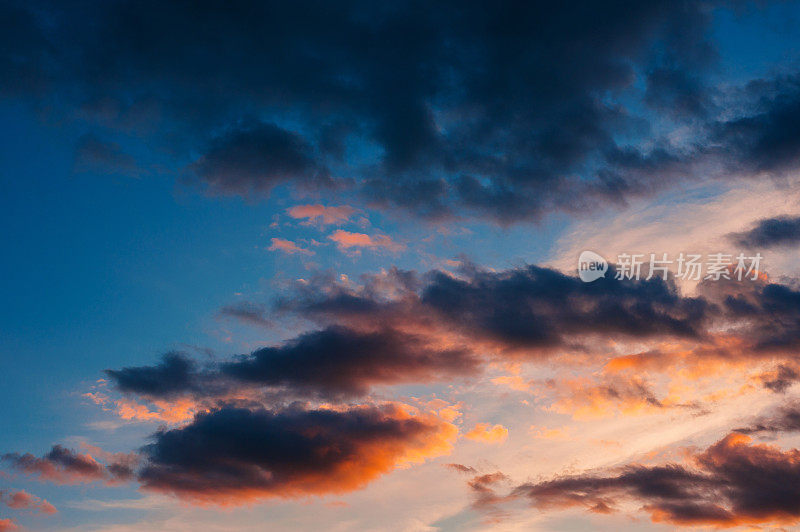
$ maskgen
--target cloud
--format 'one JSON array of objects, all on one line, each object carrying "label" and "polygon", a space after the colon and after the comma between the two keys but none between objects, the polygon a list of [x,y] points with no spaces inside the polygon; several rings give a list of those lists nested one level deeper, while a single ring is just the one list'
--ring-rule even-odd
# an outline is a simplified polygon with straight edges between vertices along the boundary
[{"label": "cloud", "polygon": [[675,286],[656,278],[638,281],[616,280],[612,274],[593,283],[584,283],[578,277],[533,265],[505,270],[485,271],[472,266],[458,276],[435,270],[422,275],[394,270],[386,274],[367,278],[363,286],[345,285],[326,277],[321,277],[297,288],[297,293],[279,300],[279,310],[293,312],[324,323],[334,322],[365,329],[387,321],[399,327],[449,339],[456,335],[476,342],[486,342],[509,352],[525,352],[531,356],[567,345],[579,350],[580,341],[597,334],[606,339],[627,337],[640,339],[671,337],[699,339],[704,333],[704,324],[711,311],[708,301],[698,298],[681,297]]},{"label": "cloud", "polygon": [[790,403],[782,406],[776,409],[768,415],[763,415],[759,417],[751,424],[747,427],[736,429],[736,432],[744,434],[770,433],[793,432],[800,431],[800,405]]},{"label": "cloud", "polygon": [[[202,366],[180,354],[171,353],[155,366],[129,367],[107,373],[117,388],[138,400],[172,402],[188,400],[191,406],[171,429],[161,429],[141,452],[144,458],[135,476],[146,488],[172,493],[196,502],[232,504],[265,497],[331,493],[356,489],[401,463],[406,436],[390,437],[392,452],[378,451],[383,438],[366,435],[367,449],[363,448],[361,429],[406,418],[404,407],[351,406],[346,401],[367,396],[380,386],[445,381],[478,374],[494,363],[574,357],[581,365],[592,359],[606,365],[590,379],[555,377],[529,381],[538,397],[553,392],[550,410],[589,418],[618,408],[625,413],[692,405],[679,399],[681,388],[669,385],[665,396],[658,393],[655,376],[684,363],[682,377],[694,372],[708,374],[715,363],[752,364],[762,372],[767,363],[789,364],[800,330],[799,295],[790,286],[760,281],[700,283],[695,297],[684,297],[675,285],[658,279],[635,281],[611,277],[584,284],[576,276],[533,265],[487,271],[465,263],[456,274],[439,271],[420,273],[395,269],[363,277],[359,284],[326,274],[303,282],[275,304],[276,317],[309,319],[319,327],[278,344]],[[734,451],[762,460],[765,447],[731,440],[695,455],[693,465],[633,466],[619,471],[574,476],[534,484],[527,494],[539,507],[581,505],[598,512],[611,512],[625,502],[639,502],[655,519],[678,524],[760,522],[775,520],[779,509],[761,519],[755,511],[740,509],[749,493],[725,492],[731,472],[708,461],[713,457],[739,456]],[[329,449],[368,460],[375,454],[382,456],[379,467],[345,460],[347,475],[341,477],[337,463],[308,471],[302,464],[319,462]],[[475,481],[478,506],[489,507],[510,499],[498,492],[499,481]],[[486,442],[500,442],[508,436],[504,425],[478,424],[464,436]],[[409,418],[439,428],[456,418],[443,413],[442,405],[425,409],[441,411],[436,421],[418,413]],[[636,348],[632,355],[608,357],[624,353],[627,345]],[[744,385],[772,378],[761,374]],[[324,406],[296,401],[327,401]],[[273,442],[276,448],[248,443]],[[795,459],[778,450],[780,460]],[[510,498],[526,495],[517,489]],[[647,491],[654,482],[656,494]]]},{"label": "cloud", "polygon": [[794,73],[779,75],[772,79],[763,79],[751,81],[744,89],[746,109],[742,115],[713,125],[711,138],[715,146],[720,146],[729,166],[734,170],[750,173],[759,176],[782,176],[796,168],[799,161],[798,150],[800,146],[800,130],[797,126],[797,121],[800,117],[800,75]]},{"label": "cloud", "polygon": [[[30,454],[7,454],[2,458],[16,470],[57,484],[138,482],[142,489],[171,494],[198,504],[235,505],[265,498],[293,498],[353,491],[399,467],[409,466],[451,452],[458,435],[458,427],[439,417],[406,404],[389,402],[379,404],[310,406],[297,402],[285,407],[268,409],[252,404],[240,408],[230,404],[196,414],[189,422],[172,429],[162,427],[137,454],[108,453],[92,446],[86,448],[102,460],[58,446],[40,459]],[[12,507],[36,507],[48,513],[51,509],[48,502],[22,495],[0,493]]]},{"label": "cloud", "polygon": [[[394,269],[373,275],[365,275],[358,284],[323,274],[297,284],[295,290],[278,300],[275,311],[285,317],[308,319],[323,327],[342,327],[365,334],[380,331],[384,323],[392,323],[395,331],[414,336],[422,345],[459,347],[468,346],[479,372],[495,363],[549,360],[557,364],[582,366],[593,361],[605,364],[601,373],[577,375],[564,372],[549,378],[532,379],[518,375],[492,377],[492,383],[507,385],[550,401],[547,409],[583,420],[611,416],[654,415],[669,409],[691,409],[697,412],[719,399],[706,383],[707,393],[684,389],[687,378],[697,382],[720,370],[755,371],[737,393],[742,393],[757,383],[776,392],[794,383],[792,353],[800,343],[800,294],[790,286],[761,280],[701,281],[694,296],[686,296],[672,283],[656,278],[649,280],[616,279],[613,274],[592,283],[584,283],[576,276],[533,265],[501,270],[483,270],[471,264],[454,274],[435,270],[423,273]],[[448,377],[429,363],[427,383]],[[764,372],[767,362],[785,368],[774,375]],[[299,382],[287,385],[297,390]]]},{"label": "cloud", "polygon": [[219,316],[233,318],[247,324],[262,327],[269,328],[274,325],[272,321],[266,317],[267,309],[262,305],[246,301],[231,305],[227,305],[221,308],[218,313]]},{"label": "cloud", "polygon": [[346,205],[338,206],[326,206],[318,204],[310,204],[306,205],[297,205],[287,210],[290,217],[297,219],[306,219],[310,223],[321,223],[321,225],[339,225],[347,222],[352,215],[357,211],[354,208]]},{"label": "cloud", "polygon": [[57,509],[47,501],[31,494],[23,490],[15,491],[6,491],[0,490],[0,500],[10,508],[15,509],[25,509],[32,510],[46,514],[53,514],[57,513]]},{"label": "cloud", "polygon": [[[354,188],[371,202],[434,218],[468,213],[506,223],[539,218],[555,210],[577,212],[631,198],[681,180],[692,167],[694,154],[660,131],[690,131],[693,139],[718,122],[717,143],[762,159],[779,157],[783,166],[789,163],[791,120],[769,110],[720,122],[707,81],[714,62],[714,4],[649,2],[632,7],[626,4],[555,6],[543,3],[449,3],[423,8],[403,1],[391,10],[357,0],[334,6],[304,2],[293,4],[240,0],[221,16],[215,1],[188,6],[124,1],[71,11],[52,5],[4,5],[0,65],[1,92],[79,119],[90,128],[108,128],[145,139],[150,146],[168,147],[179,161],[202,154],[188,169],[214,193],[262,196],[279,184],[308,187],[330,186],[337,175],[359,174]],[[791,90],[762,83],[749,91],[765,90],[784,111],[791,109]]]},{"label": "cloud", "polygon": [[[793,384],[791,354],[800,343],[800,295],[789,286],[763,281],[718,281],[699,284],[697,297],[684,297],[674,285],[660,279],[628,280],[609,277],[590,283],[554,270],[533,265],[489,272],[470,265],[457,275],[436,271],[420,274],[395,269],[364,278],[361,285],[323,275],[304,282],[275,304],[276,317],[308,319],[320,326],[281,343],[202,365],[179,353],[168,353],[158,365],[125,368],[106,372],[117,389],[130,396],[113,402],[116,412],[128,419],[181,421],[198,412],[216,409],[224,404],[277,406],[293,400],[337,401],[365,396],[382,387],[404,384],[430,383],[480,375],[494,363],[552,360],[584,364],[590,359],[607,362],[599,375],[562,375],[543,379],[493,377],[492,383],[507,384],[550,401],[549,410],[584,420],[613,415],[651,414],[670,408],[700,408],[715,396],[678,394],[678,380],[700,379],[710,371],[735,365],[757,368],[759,373],[748,381],[778,392]],[[776,374],[763,371],[766,362],[778,363]]]},{"label": "cloud", "polygon": [[202,370],[197,369],[196,364],[182,355],[169,352],[157,366],[130,367],[106,372],[120,390],[154,398],[172,398],[181,394],[192,394],[200,398],[224,397],[231,393],[238,393],[249,386],[256,387],[271,386],[302,397],[335,398],[364,395],[374,386],[404,383],[419,383],[477,374],[482,362],[464,347],[437,347],[426,342],[425,338],[388,329],[371,332],[362,332],[342,327],[333,326],[322,330],[305,333],[281,345],[261,348],[253,352]]},{"label": "cloud", "polygon": [[750,347],[756,354],[781,353],[792,352],[800,343],[800,292],[788,285],[776,283],[753,283],[738,285],[733,281],[728,282],[710,283],[701,286],[701,290],[710,298],[719,298],[722,302],[722,309],[727,319],[741,322],[736,333],[746,340]]},{"label": "cloud", "polygon": [[779,246],[785,246],[794,245],[800,243],[800,217],[778,216],[780,217],[768,218],[759,220],[753,228],[745,232],[730,235],[731,239],[736,243],[751,249],[768,248]]},{"label": "cloud", "polygon": [[16,524],[12,519],[5,518],[0,520],[0,532],[4,532],[9,531],[18,530],[18,526]]},{"label": "cloud", "polygon": [[54,445],[50,451],[40,458],[28,453],[21,455],[17,453],[7,453],[2,456],[2,461],[9,464],[12,468],[27,474],[41,479],[59,484],[67,484],[88,483],[96,481],[114,482],[130,480],[133,474],[131,467],[130,460],[120,461],[113,461],[106,464],[99,462],[88,453],[82,454],[59,445]]},{"label": "cloud", "polygon": [[764,387],[778,393],[784,392],[794,384],[800,380],[800,374],[797,369],[786,363],[782,363],[773,371],[764,373],[760,376]]},{"label": "cloud", "polygon": [[[565,271],[574,270],[580,252],[591,249],[612,262],[617,262],[620,254],[642,254],[647,260],[652,252],[659,258],[665,252],[673,262],[682,254],[700,254],[705,258],[714,253],[730,253],[734,258],[741,252],[751,256],[760,250],[754,249],[749,252],[730,240],[731,235],[747,231],[763,217],[765,206],[776,216],[797,216],[800,197],[796,188],[774,180],[750,180],[745,184],[695,185],[678,193],[666,195],[657,201],[636,201],[614,213],[592,216],[590,220],[576,220],[555,247],[551,265]],[[791,254],[777,248],[763,253],[760,268],[776,279],[782,275],[797,276],[797,262]],[[690,294],[696,283],[689,280],[677,280],[684,292]],[[673,263],[670,275],[674,279],[677,265]]]},{"label": "cloud", "polygon": [[79,141],[76,151],[74,168],[75,172],[93,172],[111,174],[123,174],[132,175],[137,173],[139,169],[134,157],[124,152],[119,144],[102,140],[92,134],[85,134]]},{"label": "cloud", "polygon": [[465,434],[466,438],[490,444],[501,443],[507,439],[508,435],[508,429],[500,424],[496,424],[492,426],[488,423],[478,423],[474,428]]},{"label": "cloud", "polygon": [[589,473],[559,477],[552,480],[520,485],[513,490],[512,496],[526,498],[534,506],[542,510],[581,507],[594,512],[609,513],[625,500],[637,503],[650,514],[653,522],[665,522],[681,526],[700,526],[731,527],[749,524],[790,524],[800,521],[800,450],[783,451],[774,446],[752,443],[748,437],[740,434],[731,434],[693,457],[693,467],[671,464],[659,466],[630,465],[613,474],[595,474]]},{"label": "cloud", "polygon": [[310,256],[315,254],[314,251],[309,249],[300,247],[294,242],[286,239],[278,238],[271,238],[271,244],[268,248],[269,251],[280,251],[289,254],[301,254]]},{"label": "cloud", "polygon": [[576,419],[586,420],[612,416],[617,410],[629,415],[655,411],[674,405],[659,399],[648,382],[639,376],[624,378],[606,379],[595,376],[592,378],[549,380],[547,384],[554,388],[557,396],[551,407],[553,411],[571,415]]},{"label": "cloud", "polygon": [[474,497],[473,506],[482,510],[495,513],[496,505],[504,499],[496,494],[496,489],[502,484],[510,480],[504,473],[498,471],[493,473],[478,475],[473,478],[467,483],[472,492]]},{"label": "cloud", "polygon": [[684,68],[663,65],[655,68],[648,72],[644,100],[647,104],[665,115],[680,118],[689,118],[704,117],[710,112],[712,105],[710,91],[704,86],[700,76]]},{"label": "cloud", "polygon": [[314,159],[311,146],[300,136],[270,123],[253,123],[236,128],[213,140],[204,153],[191,167],[199,177],[214,193],[233,194],[267,193],[278,184],[293,181],[302,184],[315,181],[319,184],[329,183],[327,173]]},{"label": "cloud", "polygon": [[380,384],[393,384],[403,382],[421,383],[451,377],[475,374],[480,364],[470,351],[464,348],[437,348],[426,343],[424,338],[387,329],[364,334],[342,327],[330,327],[321,331],[306,333],[279,347],[262,348],[247,356],[221,366],[222,373],[245,382],[272,385],[286,385],[295,390],[302,389],[325,396],[343,393],[353,395],[366,393],[370,387]]},{"label": "cloud", "polygon": [[469,474],[473,474],[477,472],[475,468],[461,464],[455,463],[449,463],[444,466],[454,471],[461,473]]},{"label": "cloud", "polygon": [[204,404],[189,397],[177,397],[170,393],[167,398],[160,399],[147,395],[146,404],[142,404],[135,399],[128,397],[114,399],[105,393],[89,392],[82,395],[101,407],[106,411],[114,411],[121,419],[131,421],[158,421],[166,423],[175,423],[184,422],[192,418],[196,412],[205,408]]},{"label": "cloud", "polygon": [[[575,356],[605,355],[618,342],[646,342],[658,352],[667,340],[673,341],[671,349],[684,360],[767,360],[770,356],[787,357],[800,343],[800,293],[789,284],[770,282],[766,279],[702,281],[695,296],[684,296],[674,283],[657,278],[636,280],[616,279],[614,266],[606,277],[586,284],[576,276],[535,265],[489,271],[470,265],[457,274],[434,270],[421,274],[411,271],[392,270],[381,274],[364,276],[363,284],[345,283],[325,274],[296,285],[295,292],[278,300],[277,311],[293,313],[321,324],[338,324],[357,329],[375,330],[382,323],[391,322],[398,329],[444,341],[479,346],[487,356],[532,359],[569,353]],[[658,357],[665,365],[678,359],[665,355]]]},{"label": "cloud", "polygon": [[402,405],[389,404],[381,406],[362,406],[309,410],[297,407],[279,411],[226,408],[197,416],[193,422],[183,427],[157,433],[154,442],[143,449],[148,461],[139,475],[144,489],[171,493],[197,502],[213,504],[238,504],[260,498],[279,497],[287,498],[353,491],[402,464],[413,463],[449,452],[457,433],[456,427],[430,415],[409,413]]},{"label": "cloud", "polygon": [[118,370],[106,370],[106,374],[112,379],[120,390],[124,392],[131,392],[151,396],[169,396],[174,394],[191,390],[196,385],[195,381],[196,367],[195,363],[184,354],[176,352],[171,352],[164,355],[160,364],[156,366],[129,367]]},{"label": "cloud", "polygon": [[369,235],[361,233],[357,233],[341,230],[337,230],[327,237],[335,242],[340,249],[346,250],[362,248],[373,249],[384,249],[393,253],[397,253],[405,249],[404,245],[394,242],[388,235]]}]

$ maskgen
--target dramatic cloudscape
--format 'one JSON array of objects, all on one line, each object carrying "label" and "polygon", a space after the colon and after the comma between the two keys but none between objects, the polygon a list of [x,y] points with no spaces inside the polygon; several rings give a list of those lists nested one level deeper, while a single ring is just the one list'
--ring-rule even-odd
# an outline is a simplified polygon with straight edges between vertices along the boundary
[{"label": "dramatic cloudscape", "polygon": [[800,343],[800,3],[794,1],[494,2],[238,1],[93,1],[77,3],[0,1],[0,210],[3,257],[0,268],[2,370],[0,380],[0,531],[364,531],[800,530]]}]

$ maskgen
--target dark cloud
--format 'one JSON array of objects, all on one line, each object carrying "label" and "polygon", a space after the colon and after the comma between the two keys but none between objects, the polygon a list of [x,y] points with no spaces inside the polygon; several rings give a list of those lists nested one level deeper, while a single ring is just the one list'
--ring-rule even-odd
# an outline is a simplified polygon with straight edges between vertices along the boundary
[{"label": "dark cloud", "polygon": [[567,338],[574,335],[598,333],[644,337],[657,335],[698,336],[706,309],[702,301],[680,297],[675,287],[656,279],[633,283],[614,279],[611,275],[594,283],[584,283],[577,278],[546,268],[530,266],[503,272],[480,272],[464,280],[436,273],[421,294],[421,304],[432,309],[448,321],[481,331],[512,345],[558,345],[567,343]]},{"label": "dark cloud", "polygon": [[76,150],[74,168],[75,172],[95,172],[109,174],[118,174],[133,175],[137,173],[138,169],[135,159],[124,151],[117,143],[105,141],[91,134],[87,134],[80,139]]},{"label": "dark cloud", "polygon": [[769,218],[763,219],[757,222],[753,228],[745,232],[732,234],[730,238],[736,243],[751,249],[766,248],[781,246],[795,245],[800,243],[800,217],[779,216],[781,217]]},{"label": "dark cloud", "polygon": [[423,415],[410,416],[395,405],[309,410],[299,407],[276,411],[228,408],[198,415],[189,425],[155,434],[153,443],[142,449],[147,461],[138,477],[144,488],[218,504],[239,503],[262,497],[295,497],[313,494],[340,493],[357,489],[405,461],[413,461],[448,451],[458,429],[434,417]]},{"label": "dark cloud", "polygon": [[310,409],[299,402],[285,408],[270,410],[258,407],[246,408],[227,406],[198,414],[188,423],[171,430],[164,428],[152,435],[152,442],[141,449],[139,454],[108,453],[97,449],[103,460],[56,445],[43,457],[15,453],[3,455],[2,460],[18,471],[58,484],[139,482],[144,489],[168,493],[193,501],[220,505],[241,504],[257,499],[273,497],[290,498],[352,491],[401,465],[420,462],[428,458],[448,453],[457,437],[458,428],[440,418],[399,403],[352,405]]},{"label": "dark cloud", "polygon": [[[748,341],[749,348],[758,354],[769,353],[789,354],[793,352],[800,343],[800,291],[786,285],[775,283],[742,283],[739,288],[722,296],[723,308],[727,318],[740,323],[737,333]],[[718,287],[706,286],[705,290],[714,297],[721,297],[712,292],[729,290],[734,281],[726,286],[722,282]]]},{"label": "dark cloud", "polygon": [[195,394],[199,396],[224,396],[228,391],[248,387],[273,387],[303,397],[339,398],[366,394],[374,386],[413,382],[417,383],[476,374],[480,366],[480,360],[465,348],[443,348],[430,345],[421,337],[388,329],[372,332],[361,332],[343,327],[332,326],[320,331],[306,333],[279,346],[262,348],[229,361],[199,370],[191,360],[180,354],[170,353],[156,366],[134,367],[106,371],[120,390],[150,397],[169,397],[181,394]]},{"label": "dark cloud", "polygon": [[[793,355],[800,342],[800,293],[792,286],[760,280],[726,280],[701,282],[696,296],[683,296],[674,285],[657,278],[639,281],[614,279],[614,267],[604,279],[589,283],[557,271],[532,265],[505,270],[485,271],[468,264],[456,275],[436,270],[422,274],[394,269],[378,275],[366,275],[360,285],[339,283],[333,276],[323,275],[297,287],[295,292],[277,301],[277,312],[295,314],[323,325],[342,325],[358,330],[377,330],[385,323],[436,342],[443,339],[482,352],[483,358],[504,357],[538,358],[567,353],[575,355],[607,354],[608,342],[619,339],[663,342],[666,337],[686,344],[680,360],[689,363],[712,360],[717,362],[774,359],[784,369],[761,376],[765,386],[779,392],[795,381]],[[620,398],[638,397],[656,407],[659,401],[654,395],[630,384],[597,388],[597,397],[620,392]],[[668,365],[678,360],[666,353],[656,354],[649,361],[651,367]]]},{"label": "dark cloud", "polygon": [[[420,278],[413,273],[394,270],[389,275],[370,278],[364,286],[356,289],[340,285],[325,277],[300,288],[294,297],[282,299],[278,305],[281,310],[289,310],[323,322],[337,322],[363,327],[385,322],[438,334],[458,334],[471,339],[493,342],[507,350],[524,349],[531,351],[569,345],[575,346],[590,336],[643,338],[666,336],[700,338],[712,307],[704,299],[681,297],[675,286],[660,279],[635,281],[614,279],[613,271],[603,279],[590,283],[552,269],[531,265],[502,271],[484,271],[471,267],[458,277],[439,271],[431,271]],[[386,298],[383,292],[390,285],[395,296]]]},{"label": "dark cloud", "polygon": [[118,390],[151,399],[193,398],[202,408],[215,408],[246,396],[258,404],[275,406],[296,400],[340,401],[369,394],[380,386],[436,382],[478,375],[490,362],[553,357],[607,356],[615,341],[678,342],[680,355],[655,349],[648,355],[629,358],[599,381],[541,381],[538,385],[550,389],[563,404],[589,412],[618,405],[651,409],[701,406],[695,403],[663,402],[651,381],[625,372],[646,367],[664,370],[671,364],[775,359],[777,370],[759,375],[764,386],[779,393],[798,380],[792,354],[800,342],[800,294],[790,287],[764,281],[718,281],[700,284],[697,297],[683,297],[674,285],[657,278],[649,280],[615,279],[613,266],[606,278],[585,284],[577,277],[534,265],[487,272],[467,263],[457,275],[436,271],[423,274],[395,269],[364,277],[362,284],[342,283],[327,274],[298,285],[296,290],[277,302],[272,316],[259,307],[258,319],[306,318],[322,326],[274,346],[201,366],[184,355],[171,352],[157,365],[106,371]]},{"label": "dark cloud", "polygon": [[737,429],[736,432],[745,434],[793,432],[800,431],[800,406],[790,403],[778,408],[766,415],[759,416],[750,426]]},{"label": "dark cloud", "polygon": [[746,89],[747,108],[741,117],[718,123],[712,127],[711,142],[720,148],[726,158],[726,162],[733,170],[759,175],[781,176],[796,168],[800,157],[800,75],[789,75],[767,80],[758,80],[750,83]]},{"label": "dark cloud", "polygon": [[113,380],[118,388],[124,392],[132,392],[149,396],[168,396],[179,393],[193,390],[196,386],[196,364],[183,353],[171,352],[164,355],[161,362],[155,366],[128,367],[118,370],[106,370],[106,374]]},{"label": "dark cloud", "polygon": [[42,479],[61,484],[69,484],[99,481],[111,482],[131,480],[133,473],[133,458],[125,456],[125,459],[115,458],[107,463],[101,463],[89,454],[82,454],[59,445],[54,445],[50,451],[40,458],[28,453],[23,454],[13,453],[8,453],[2,456],[2,461],[8,464],[13,468],[26,474],[38,477]]},{"label": "dark cloud", "polygon": [[786,364],[779,364],[775,371],[766,373],[761,376],[763,386],[766,388],[778,393],[783,393],[795,383],[800,381],[800,373],[796,368]]},{"label": "dark cloud", "polygon": [[686,526],[710,525],[724,527],[761,523],[791,523],[800,521],[800,450],[782,451],[776,447],[750,444],[749,438],[739,434],[731,434],[694,457],[693,467],[679,465],[649,466],[630,465],[613,474],[585,474],[561,477],[548,481],[524,484],[514,489],[512,496],[527,498],[533,506],[543,509],[552,508],[583,507],[589,510],[605,513],[624,501],[634,501],[651,514],[653,520]]},{"label": "dark cloud", "polygon": [[[539,217],[555,209],[580,212],[606,202],[618,202],[677,181],[689,166],[683,153],[656,132],[667,122],[684,127],[713,114],[705,75],[716,59],[710,36],[714,8],[726,2],[582,2],[559,5],[548,2],[448,2],[432,4],[410,0],[388,6],[357,0],[332,4],[313,0],[294,3],[241,0],[233,2],[96,2],[69,9],[49,1],[5,5],[0,76],[3,93],[21,95],[48,109],[60,109],[89,123],[142,137],[176,155],[177,164],[187,163],[192,175],[217,193],[264,194],[276,185],[327,186],[358,174],[356,189],[377,204],[397,206],[429,218],[469,212],[506,223]],[[755,123],[722,123],[716,136],[721,144],[762,157],[790,153],[791,142],[759,132],[774,125],[769,111]],[[765,149],[771,138],[781,141],[774,154]],[[638,78],[646,80],[644,92],[634,82]]]},{"label": "dark cloud", "polygon": [[262,348],[247,356],[221,366],[222,373],[241,381],[267,385],[283,385],[324,396],[344,393],[350,395],[365,394],[373,385],[406,382],[422,383],[437,379],[474,374],[479,366],[478,360],[465,348],[439,349],[427,344],[423,338],[387,329],[372,333],[361,333],[342,327],[330,327],[322,331],[307,333],[279,347]]},{"label": "dark cloud", "polygon": [[268,192],[278,183],[294,182],[300,185],[314,183],[319,186],[332,184],[326,170],[316,161],[312,148],[307,141],[297,134],[270,123],[255,123],[241,126],[212,141],[200,159],[192,165],[193,170],[212,192],[247,195],[251,193]]},{"label": "dark cloud", "polygon": [[274,324],[267,316],[268,311],[265,306],[249,302],[242,302],[237,304],[225,306],[219,310],[219,316],[233,318],[247,324],[268,328],[272,327]]},{"label": "dark cloud", "polygon": [[648,73],[645,97],[645,102],[662,113],[680,117],[702,117],[708,114],[708,109],[711,105],[708,90],[702,86],[702,82],[696,74],[681,68],[661,67]]}]

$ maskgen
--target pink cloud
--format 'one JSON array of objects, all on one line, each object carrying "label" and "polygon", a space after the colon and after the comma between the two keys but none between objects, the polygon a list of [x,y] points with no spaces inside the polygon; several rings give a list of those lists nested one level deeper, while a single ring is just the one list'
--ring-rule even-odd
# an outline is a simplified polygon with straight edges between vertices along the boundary
[{"label": "pink cloud", "polygon": [[134,455],[124,455],[125,459],[120,461],[115,460],[104,463],[98,462],[90,453],[80,453],[59,445],[54,445],[50,451],[41,457],[37,457],[31,454],[8,453],[3,455],[1,460],[15,469],[32,477],[37,477],[43,481],[48,481],[57,484],[71,484],[88,483],[100,481],[110,484],[126,481],[131,479],[133,475],[133,461]]},{"label": "pink cloud", "polygon": [[314,255],[314,251],[299,246],[294,242],[280,238],[271,238],[271,244],[268,249],[270,251],[280,251],[289,254],[295,254],[297,253],[307,255]]},{"label": "pink cloud", "polygon": [[312,205],[299,205],[291,208],[287,211],[290,217],[297,219],[307,219],[308,221],[303,223],[313,223],[317,222],[323,225],[338,225],[348,221],[351,216],[357,211],[353,208],[347,205],[337,206],[326,206],[318,204]]},{"label": "pink cloud", "polygon": [[340,249],[362,248],[377,249],[385,249],[394,253],[404,250],[405,246],[392,240],[388,235],[377,235],[371,236],[366,234],[350,232],[342,230],[338,230],[331,234],[328,238],[336,243]]},{"label": "pink cloud", "polygon": [[8,492],[0,491],[0,498],[9,508],[16,509],[22,509],[35,510],[45,514],[53,514],[57,513],[57,509],[52,504],[45,500],[35,496],[23,490],[13,492]]}]

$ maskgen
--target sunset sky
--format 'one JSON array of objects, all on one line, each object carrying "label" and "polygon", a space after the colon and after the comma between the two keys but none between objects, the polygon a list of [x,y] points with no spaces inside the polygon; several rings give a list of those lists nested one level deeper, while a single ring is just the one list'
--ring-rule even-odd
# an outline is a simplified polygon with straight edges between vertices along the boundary
[{"label": "sunset sky", "polygon": [[[1,0],[0,5],[0,313],[0,530],[50,531],[652,531],[685,529],[800,530],[800,204],[800,3],[764,1],[532,2],[188,1],[113,0],[74,2]],[[578,257],[590,250],[605,274],[587,283]],[[684,260],[692,256],[702,270],[688,276]]]}]

